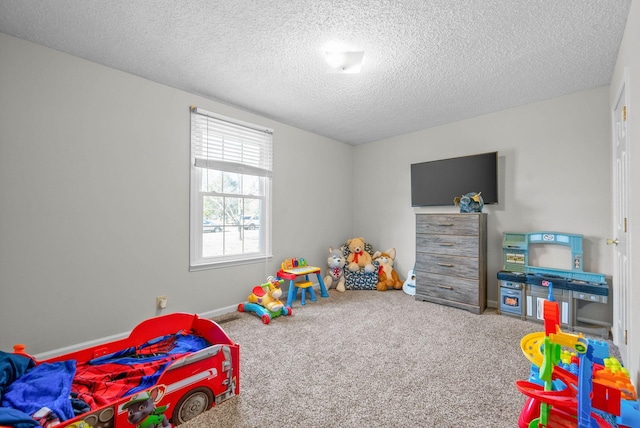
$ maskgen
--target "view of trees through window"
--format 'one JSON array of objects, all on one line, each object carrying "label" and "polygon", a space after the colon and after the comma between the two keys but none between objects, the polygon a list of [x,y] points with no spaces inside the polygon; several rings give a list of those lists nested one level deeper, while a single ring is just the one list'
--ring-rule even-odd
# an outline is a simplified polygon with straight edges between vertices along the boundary
[{"label": "view of trees through window", "polygon": [[256,252],[260,249],[260,236],[262,205],[265,193],[265,178],[251,175],[234,173],[208,169],[201,169],[201,188],[203,216],[203,257],[209,257]]},{"label": "view of trees through window", "polygon": [[191,106],[191,131],[190,210],[190,269],[195,270],[226,266],[264,258],[271,254],[271,232],[270,227],[273,129],[248,123]]}]

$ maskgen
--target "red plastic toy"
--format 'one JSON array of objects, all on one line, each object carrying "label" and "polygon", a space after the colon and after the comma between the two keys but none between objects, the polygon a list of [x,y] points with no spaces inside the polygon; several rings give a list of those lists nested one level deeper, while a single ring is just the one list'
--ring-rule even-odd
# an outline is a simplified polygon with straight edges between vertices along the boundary
[{"label": "red plastic toy", "polygon": [[[46,411],[46,407],[26,416],[34,419],[43,427],[52,426],[59,421],[56,427],[83,428],[114,428],[140,426],[169,427],[185,422],[223,401],[239,394],[239,346],[212,320],[185,313],[174,313],[146,320],[136,326],[126,338],[90,347],[35,363],[4,390],[3,402],[7,402],[10,386],[40,369],[61,365],[73,368],[72,396],[82,400],[91,409],[75,417],[56,421],[57,414],[52,415]],[[5,354],[1,357],[13,359],[29,358],[24,352],[24,348],[18,347],[19,354]],[[0,426],[12,425],[2,419],[4,415],[17,409],[0,408]],[[131,375],[132,369],[141,374],[140,378]],[[91,384],[87,379],[103,379]],[[120,366],[123,370],[122,375],[117,371]]]}]

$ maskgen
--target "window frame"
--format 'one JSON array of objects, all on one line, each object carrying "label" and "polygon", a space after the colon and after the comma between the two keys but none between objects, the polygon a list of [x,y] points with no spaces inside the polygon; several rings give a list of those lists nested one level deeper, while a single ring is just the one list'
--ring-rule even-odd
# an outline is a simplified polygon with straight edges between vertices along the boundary
[{"label": "window frame", "polygon": [[[273,130],[191,106],[190,111],[191,130],[190,141],[190,243],[189,270],[193,271],[265,261],[272,258],[271,232],[272,182]],[[258,201],[260,208],[259,212],[260,222],[258,241],[258,251],[250,251],[206,257],[203,255],[204,227],[204,199],[210,196],[240,199],[243,207],[239,215],[239,222],[247,215],[244,210],[247,201]],[[261,194],[228,193],[202,190],[203,173],[207,170],[238,174],[242,177],[258,177],[263,181]],[[245,161],[236,158],[232,160],[225,159],[224,148],[225,144],[241,151],[247,147],[255,151],[256,144],[248,138],[246,142],[233,133],[224,133],[227,126],[242,132],[258,136],[261,140],[259,154]],[[202,119],[212,124],[213,130],[210,137],[208,124],[205,136],[202,131]],[[243,237],[246,230],[241,223],[237,223],[238,232]],[[222,224],[222,238],[224,243],[227,224]],[[214,154],[204,153],[203,146],[211,147]],[[221,142],[216,142],[218,136]]]}]

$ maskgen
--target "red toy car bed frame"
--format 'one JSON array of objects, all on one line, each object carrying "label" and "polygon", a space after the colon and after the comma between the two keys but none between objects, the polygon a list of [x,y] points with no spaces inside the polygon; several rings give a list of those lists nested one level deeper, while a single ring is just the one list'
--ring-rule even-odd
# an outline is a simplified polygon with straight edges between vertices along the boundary
[{"label": "red toy car bed frame", "polygon": [[[175,313],[145,320],[135,327],[127,338],[91,347],[45,360],[36,362],[36,365],[74,360],[79,365],[83,363],[152,341],[156,338],[181,332],[187,332],[204,339],[209,345],[200,350],[177,357],[161,373],[153,385],[134,394],[123,397],[61,423],[56,427],[82,428],[165,427],[176,425],[189,420],[217,404],[239,393],[239,345],[233,342],[218,324],[209,319],[201,318],[197,315],[182,313]],[[145,415],[139,417],[136,412]],[[149,409],[145,413],[145,406]]]}]

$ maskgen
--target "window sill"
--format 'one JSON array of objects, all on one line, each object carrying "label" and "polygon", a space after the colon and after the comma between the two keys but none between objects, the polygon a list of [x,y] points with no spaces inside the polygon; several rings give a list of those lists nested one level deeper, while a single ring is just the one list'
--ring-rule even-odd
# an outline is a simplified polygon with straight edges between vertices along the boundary
[{"label": "window sill", "polygon": [[236,266],[258,263],[267,262],[273,259],[273,255],[269,255],[267,256],[258,256],[246,258],[239,259],[235,259],[213,262],[202,264],[189,266],[189,271],[194,272],[205,270],[215,269]]}]

